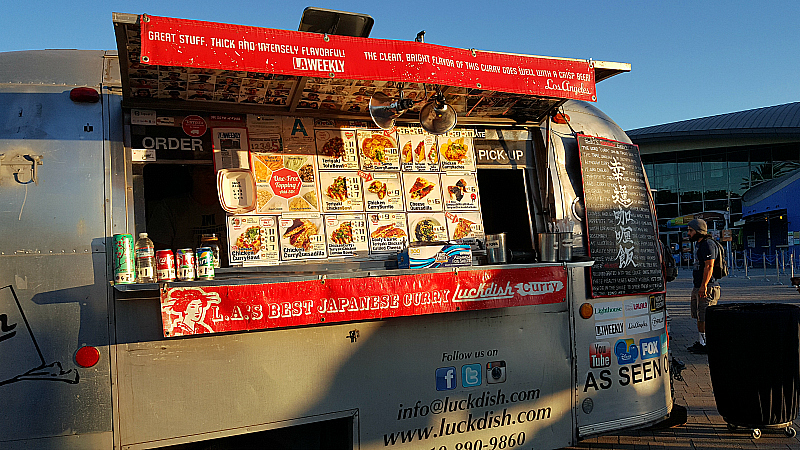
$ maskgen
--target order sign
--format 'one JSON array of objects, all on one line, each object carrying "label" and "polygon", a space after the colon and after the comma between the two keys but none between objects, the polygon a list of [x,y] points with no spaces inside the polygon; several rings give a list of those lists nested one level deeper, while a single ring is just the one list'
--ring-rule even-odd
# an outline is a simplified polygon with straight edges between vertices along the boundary
[{"label": "order sign", "polygon": [[174,336],[276,328],[316,324],[508,307],[558,303],[566,300],[566,272],[563,266],[511,269],[467,270],[394,276],[334,279],[251,285],[181,287],[168,288],[161,291],[161,307],[164,336]]},{"label": "order sign", "polygon": [[315,77],[417,82],[589,101],[596,101],[594,70],[591,61],[539,57],[453,48],[423,43],[339,36],[151,16],[141,16],[141,61],[146,64],[221,69]]}]

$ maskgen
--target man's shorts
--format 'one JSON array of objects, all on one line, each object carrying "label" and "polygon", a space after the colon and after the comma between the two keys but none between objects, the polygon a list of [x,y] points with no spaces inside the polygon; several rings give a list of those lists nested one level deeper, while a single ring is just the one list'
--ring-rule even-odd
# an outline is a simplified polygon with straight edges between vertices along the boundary
[{"label": "man's shorts", "polygon": [[721,293],[720,286],[709,287],[710,295],[704,298],[699,298],[699,288],[693,288],[691,295],[691,317],[698,320],[700,322],[705,322],[705,318],[706,310],[708,306],[716,305],[720,297]]}]

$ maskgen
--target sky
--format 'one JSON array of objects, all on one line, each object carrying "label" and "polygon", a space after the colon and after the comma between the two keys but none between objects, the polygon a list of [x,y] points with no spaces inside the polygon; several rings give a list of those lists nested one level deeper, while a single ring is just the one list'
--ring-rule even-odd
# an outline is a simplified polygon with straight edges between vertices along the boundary
[{"label": "sky", "polygon": [[596,105],[626,130],[701,117],[800,101],[800,1],[670,1],[666,0],[606,1],[407,0],[402,2],[342,0],[309,0],[255,1],[251,0],[137,1],[99,0],[43,1],[5,2],[0,20],[0,51],[43,49],[116,49],[111,12],[136,13],[271,28],[297,30],[304,7],[311,6],[369,14],[376,20],[370,37],[412,41],[419,30],[426,30],[424,42],[460,48],[630,63],[633,70],[598,83]]}]

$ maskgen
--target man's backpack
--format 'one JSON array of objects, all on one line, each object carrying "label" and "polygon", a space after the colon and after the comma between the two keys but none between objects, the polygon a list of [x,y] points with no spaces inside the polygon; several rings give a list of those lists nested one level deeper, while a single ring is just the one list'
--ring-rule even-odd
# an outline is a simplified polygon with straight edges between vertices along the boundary
[{"label": "man's backpack", "polygon": [[659,241],[662,251],[662,256],[664,263],[664,273],[666,282],[671,282],[677,278],[677,269],[676,265],[675,260],[669,247],[663,245],[662,241]]},{"label": "man's backpack", "polygon": [[717,249],[717,255],[714,262],[712,273],[712,277],[717,280],[721,279],[729,274],[729,269],[727,263],[726,256],[726,252],[723,246],[718,242],[712,238],[707,238],[716,245]]}]

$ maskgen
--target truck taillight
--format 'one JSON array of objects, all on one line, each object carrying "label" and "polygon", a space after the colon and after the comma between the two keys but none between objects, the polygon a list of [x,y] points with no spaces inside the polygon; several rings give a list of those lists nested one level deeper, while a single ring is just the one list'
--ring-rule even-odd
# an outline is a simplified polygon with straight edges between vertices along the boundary
[{"label": "truck taillight", "polygon": [[84,346],[77,351],[75,355],[75,361],[78,365],[82,367],[87,368],[94,366],[99,360],[100,356],[100,352],[96,347],[88,346]]},{"label": "truck taillight", "polygon": [[77,88],[73,88],[70,92],[70,98],[73,102],[86,103],[97,103],[100,99],[100,95],[94,88],[86,87],[79,87]]},{"label": "truck taillight", "polygon": [[580,316],[584,319],[588,319],[592,317],[593,313],[593,305],[587,302],[588,303],[584,303],[580,306],[579,311]]}]

